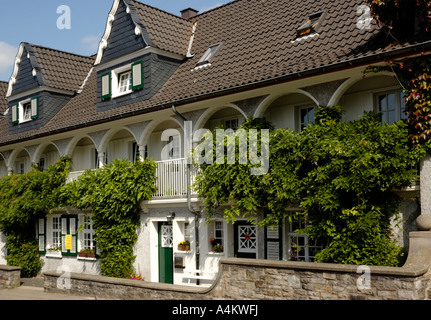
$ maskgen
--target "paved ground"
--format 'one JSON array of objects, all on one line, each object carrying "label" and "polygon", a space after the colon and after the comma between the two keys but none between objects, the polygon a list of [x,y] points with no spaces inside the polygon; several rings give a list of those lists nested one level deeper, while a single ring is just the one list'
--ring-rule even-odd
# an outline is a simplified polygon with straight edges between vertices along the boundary
[{"label": "paved ground", "polygon": [[0,289],[0,300],[96,300],[95,297],[77,296],[66,294],[50,293],[44,292],[43,283],[43,277],[35,277],[37,278],[25,279],[21,279],[21,285],[19,288],[11,289]]}]

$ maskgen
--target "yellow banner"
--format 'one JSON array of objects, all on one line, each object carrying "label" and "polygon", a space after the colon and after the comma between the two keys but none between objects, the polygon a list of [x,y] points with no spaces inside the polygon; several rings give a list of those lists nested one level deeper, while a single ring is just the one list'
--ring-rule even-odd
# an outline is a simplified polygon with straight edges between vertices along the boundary
[{"label": "yellow banner", "polygon": [[72,250],[72,235],[70,234],[66,234],[65,239],[65,249],[68,250]]}]

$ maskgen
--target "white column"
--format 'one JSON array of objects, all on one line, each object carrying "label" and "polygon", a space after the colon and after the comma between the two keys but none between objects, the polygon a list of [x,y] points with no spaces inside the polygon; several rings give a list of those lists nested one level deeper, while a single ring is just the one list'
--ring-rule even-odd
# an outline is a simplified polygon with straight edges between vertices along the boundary
[{"label": "white column", "polygon": [[423,231],[427,231],[431,230],[431,157],[428,155],[421,160],[420,171],[420,198],[421,214],[416,221],[418,229]]}]

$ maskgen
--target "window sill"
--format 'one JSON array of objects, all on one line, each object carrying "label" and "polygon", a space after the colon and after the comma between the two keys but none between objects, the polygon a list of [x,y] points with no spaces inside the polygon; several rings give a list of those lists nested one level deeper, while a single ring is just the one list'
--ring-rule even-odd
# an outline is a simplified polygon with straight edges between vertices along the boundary
[{"label": "window sill", "polygon": [[62,255],[61,252],[57,252],[59,253],[46,253],[45,256],[47,258],[51,258],[62,259]]},{"label": "window sill", "polygon": [[207,255],[222,256],[226,255],[225,254],[224,252],[216,252],[210,251],[212,252],[208,252]]},{"label": "window sill", "polygon": [[191,250],[185,251],[177,250],[173,253],[178,254],[189,254],[194,252]]},{"label": "window sill", "polygon": [[19,122],[17,123],[21,124],[29,122],[30,122],[34,119],[29,119],[25,120],[19,120]]},{"label": "window sill", "polygon": [[134,91],[130,90],[132,91],[121,92],[123,93],[116,93],[112,95],[112,99],[113,99],[123,96],[127,95],[132,93]]},{"label": "window sill", "polygon": [[97,258],[82,257],[79,257],[78,255],[77,260],[92,261],[97,261]]}]

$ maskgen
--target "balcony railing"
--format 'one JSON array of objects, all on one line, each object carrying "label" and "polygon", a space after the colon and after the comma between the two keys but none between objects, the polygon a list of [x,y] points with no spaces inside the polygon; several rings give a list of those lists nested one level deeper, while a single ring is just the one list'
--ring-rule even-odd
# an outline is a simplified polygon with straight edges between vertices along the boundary
[{"label": "balcony railing", "polygon": [[[156,174],[157,178],[156,182],[157,192],[153,194],[153,197],[176,197],[178,198],[187,196],[187,166],[186,159],[174,159],[176,160],[156,161],[157,165]],[[68,183],[75,180],[86,171],[76,171],[70,173],[67,179]],[[191,167],[191,184],[193,183],[198,173],[196,168]],[[197,194],[192,188],[191,190],[192,194]]]}]

